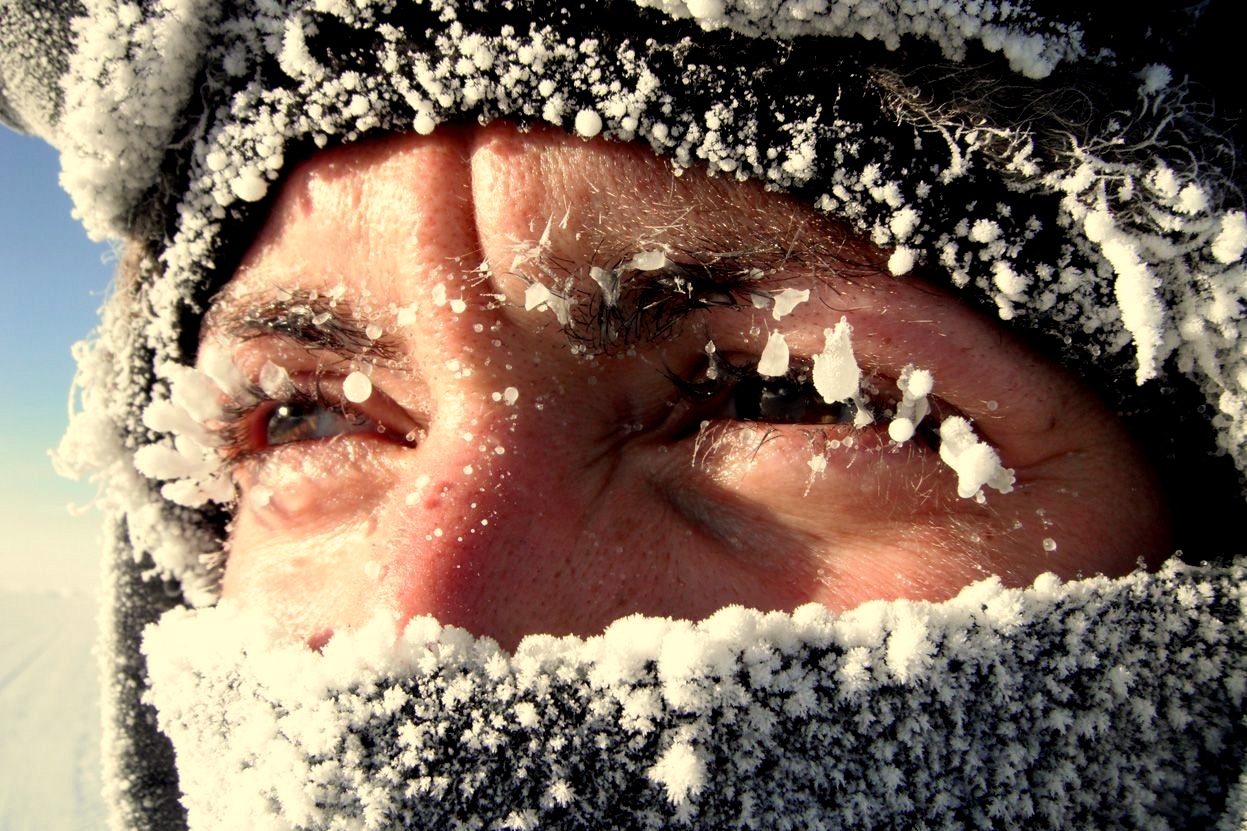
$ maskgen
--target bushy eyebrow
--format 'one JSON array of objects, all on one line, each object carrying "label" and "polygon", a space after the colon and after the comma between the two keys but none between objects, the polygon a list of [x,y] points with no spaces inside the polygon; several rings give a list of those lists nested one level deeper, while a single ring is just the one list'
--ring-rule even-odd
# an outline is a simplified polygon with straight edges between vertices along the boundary
[{"label": "bushy eyebrow", "polygon": [[349,360],[363,360],[375,363],[402,363],[403,341],[391,333],[369,332],[369,324],[352,305],[342,299],[310,291],[295,289],[279,289],[275,297],[266,292],[262,297],[238,296],[213,306],[207,317],[207,329],[237,340],[246,340],[267,335],[283,336],[308,348],[329,351]]},{"label": "bushy eyebrow", "polygon": [[[572,289],[569,322],[562,328],[568,340],[592,352],[609,353],[673,337],[692,313],[709,308],[750,306],[750,295],[766,293],[800,278],[820,280],[834,287],[834,280],[878,273],[878,266],[853,256],[859,249],[856,245],[834,249],[802,243],[786,247],[775,245],[718,250],[709,247],[665,252],[665,266],[650,270],[633,267],[635,252],[627,256],[600,252],[592,258],[597,264],[565,265],[564,272]],[[613,303],[597,280],[584,278],[594,267],[618,279],[619,293]],[[547,260],[542,270],[548,275],[558,274]]]}]

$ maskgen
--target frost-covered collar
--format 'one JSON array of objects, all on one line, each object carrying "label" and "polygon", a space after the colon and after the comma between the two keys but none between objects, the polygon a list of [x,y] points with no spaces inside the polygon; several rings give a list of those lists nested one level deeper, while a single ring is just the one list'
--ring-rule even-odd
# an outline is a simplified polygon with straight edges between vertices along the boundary
[{"label": "frost-covered collar", "polygon": [[1069,583],[1042,576],[1029,590],[1006,590],[989,580],[944,603],[875,602],[838,618],[813,605],[789,615],[727,608],[701,623],[629,617],[593,639],[530,637],[510,656],[492,643],[420,618],[411,622],[396,645],[391,622],[335,637],[319,655],[265,622],[227,608],[171,613],[145,635],[154,704],[175,746],[190,826],[203,829],[446,828],[896,828],[1239,828],[1247,818],[1243,774],[1247,646],[1243,568],[1196,570],[1173,567],[1160,574]]}]

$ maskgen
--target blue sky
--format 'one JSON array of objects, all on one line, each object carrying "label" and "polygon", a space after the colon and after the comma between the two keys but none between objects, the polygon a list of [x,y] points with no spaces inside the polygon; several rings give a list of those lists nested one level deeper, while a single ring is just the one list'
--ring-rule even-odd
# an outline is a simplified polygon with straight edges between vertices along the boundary
[{"label": "blue sky", "polygon": [[53,472],[46,451],[55,446],[67,422],[66,401],[74,369],[70,346],[91,332],[111,281],[115,258],[109,246],[90,242],[71,214],[71,202],[57,184],[57,153],[41,141],[0,128],[0,353],[0,374],[4,391],[0,401],[0,524],[0,588],[50,588],[89,589],[96,582],[99,514],[71,515],[66,505],[88,503],[94,490],[89,484],[64,481]]}]

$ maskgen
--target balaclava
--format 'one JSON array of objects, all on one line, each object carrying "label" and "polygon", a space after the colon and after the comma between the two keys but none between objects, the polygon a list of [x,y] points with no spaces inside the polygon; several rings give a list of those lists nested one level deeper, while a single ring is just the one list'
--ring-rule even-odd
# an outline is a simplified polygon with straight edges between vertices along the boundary
[{"label": "balaclava", "polygon": [[[1234,530],[1247,454],[1247,364],[1240,340],[1247,224],[1240,193],[1237,78],[1222,67],[1233,26],[1222,3],[1155,9],[1085,8],[1085,4],[894,0],[619,0],[582,6],[536,0],[412,0],[87,3],[5,0],[0,25],[0,116],[61,150],[64,184],[90,234],[129,240],[128,273],[79,356],[82,405],[57,456],[67,469],[99,476],[110,528],[103,644],[108,795],[115,828],[549,828],[1186,827],[1247,828],[1243,706],[1247,675],[1241,568],[1220,533]],[[626,618],[595,638],[530,637],[514,654],[428,619],[412,620],[398,644],[384,627],[341,634],[315,652],[258,616],[213,602],[232,490],[198,429],[204,397],[193,372],[200,317],[239,259],[284,171],[314,150],[389,132],[432,133],[442,122],[503,119],[647,145],[674,164],[763,181],[844,220],[889,255],[890,272],[945,281],[1086,376],[1146,440],[1175,501],[1185,558],[1158,572],[1009,589],[990,579],[943,603],[875,602],[840,617],[810,606],[786,615],[728,608],[702,622]]]}]

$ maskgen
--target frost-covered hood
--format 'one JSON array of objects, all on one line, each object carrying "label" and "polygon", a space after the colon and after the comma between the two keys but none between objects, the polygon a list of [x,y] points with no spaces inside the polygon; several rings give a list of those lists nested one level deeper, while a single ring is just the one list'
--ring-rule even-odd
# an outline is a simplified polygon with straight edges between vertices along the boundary
[{"label": "frost-covered hood", "polygon": [[[1230,81],[1203,66],[1221,6],[1117,18],[1062,3],[615,2],[577,13],[551,2],[271,2],[7,3],[0,21],[0,117],[46,138],[63,152],[63,182],[91,234],[132,240],[128,282],[118,287],[95,340],[80,348],[82,406],[58,455],[66,469],[100,476],[112,534],[105,644],[112,796],[118,827],[173,828],[184,821],[171,752],[144,697],[149,661],[138,650],[142,630],[169,608],[211,606],[228,503],[209,456],[176,426],[189,405],[176,396],[179,367],[194,361],[200,315],[236,263],[283,172],[315,149],[389,131],[427,133],[447,119],[546,121],[583,135],[645,143],[674,161],[781,187],[846,220],[890,255],[892,273],[941,275],[1088,376],[1144,434],[1191,527],[1189,559],[1225,558],[1206,541],[1242,503],[1239,475],[1247,465],[1247,365],[1240,339],[1247,227],[1236,167],[1240,145],[1211,102],[1226,103]],[[624,789],[600,804],[638,810],[636,825],[737,811],[773,828],[774,806],[742,776],[789,780],[798,756],[835,757],[802,783],[807,806],[848,811],[861,826],[891,821],[847,804],[907,812],[907,801],[876,799],[890,788],[930,807],[929,824],[985,824],[1019,814],[1055,825],[1150,825],[1155,814],[1240,827],[1239,802],[1224,799],[1241,766],[1243,671],[1237,570],[1199,572],[1003,595],[982,588],[944,606],[880,605],[866,629],[809,613],[768,618],[774,649],[752,648],[753,628],[730,616],[734,643],[687,671],[719,698],[687,711],[664,679],[664,644],[693,630],[656,622],[651,664],[632,656],[638,675],[602,684],[601,643],[560,642],[524,656],[465,658],[462,638],[419,629],[406,657],[381,659],[353,684],[334,676],[292,705],[229,633],[228,612],[180,612],[149,637],[155,702],[186,766],[181,781],[192,822],[210,828],[221,807],[207,759],[260,775],[233,730],[255,718],[290,744],[282,759],[311,771],[325,800],[349,799],[360,778],[411,782],[397,809],[379,792],[348,810],[385,824],[428,795],[454,789],[479,808],[469,775],[428,770],[427,738],[495,730],[522,758],[560,756],[569,741],[587,767],[566,777],[538,764],[543,789],[520,787],[509,814],[489,796],[489,814],[454,808],[465,827],[530,827],[544,815],[576,818],[598,783]],[[912,790],[918,759],[949,782],[948,767],[976,769],[953,793]],[[299,711],[351,722],[357,744],[311,734]],[[752,764],[733,747],[742,735],[772,737],[789,752]],[[1052,780],[1118,782],[1094,810]],[[221,711],[186,709],[189,678],[205,691],[248,690],[248,697],[219,696]],[[956,697],[917,744],[904,742],[941,695]],[[250,798],[322,816],[260,781]],[[567,720],[517,714],[516,701],[589,715]],[[840,744],[847,719],[891,743]],[[218,652],[190,645],[197,632],[222,626]],[[390,740],[410,754],[389,767],[373,751]],[[1087,617],[1115,622],[1084,651]],[[939,741],[950,723],[970,731],[955,751]],[[425,715],[417,704],[432,683],[442,710]],[[308,666],[333,659],[285,651],[281,660]],[[1021,608],[1007,625],[993,623],[1000,602]],[[1094,614],[1061,611],[1092,595]],[[593,772],[628,762],[621,780]],[[750,675],[756,658],[781,680]],[[376,734],[363,727],[374,715],[391,724]],[[312,695],[356,687],[319,705]],[[458,746],[496,752],[484,739]],[[177,463],[144,465],[156,453]]]}]

